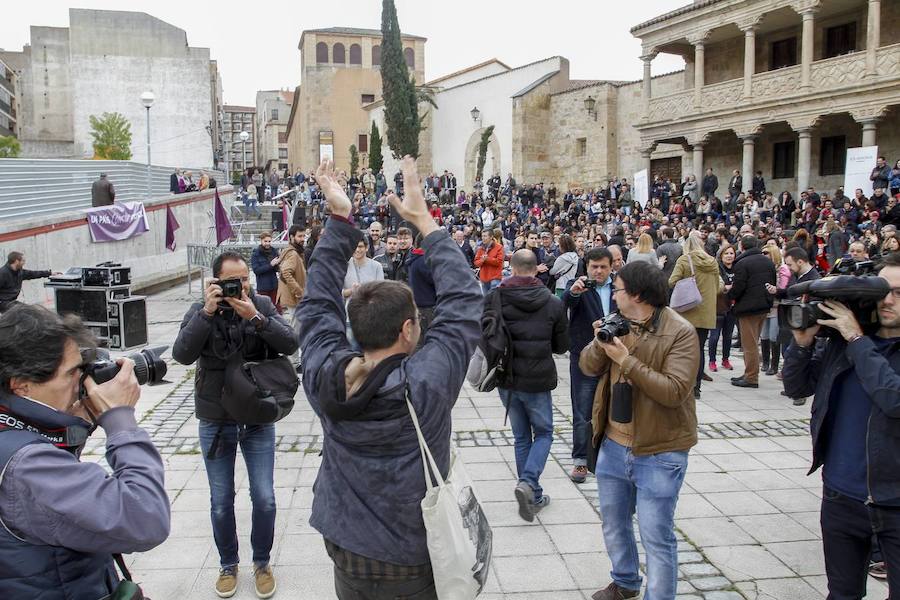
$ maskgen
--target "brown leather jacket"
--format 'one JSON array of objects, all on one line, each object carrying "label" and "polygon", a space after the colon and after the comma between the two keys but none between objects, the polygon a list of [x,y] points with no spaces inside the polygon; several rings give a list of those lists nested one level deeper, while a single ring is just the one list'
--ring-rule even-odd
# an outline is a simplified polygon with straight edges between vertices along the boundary
[{"label": "brown leather jacket", "polygon": [[278,286],[277,300],[280,305],[287,307],[294,307],[298,305],[303,296],[306,283],[306,272],[303,255],[292,246],[288,246],[282,253],[278,267],[280,276]]},{"label": "brown leather jacket", "polygon": [[579,365],[584,374],[600,377],[592,409],[593,443],[596,448],[602,440],[609,418],[609,404],[611,384],[620,380],[620,375],[632,385],[634,438],[632,451],[636,455],[648,455],[663,452],[688,450],[697,443],[697,427],[696,408],[693,391],[700,360],[699,341],[694,327],[674,310],[664,306],[650,322],[647,330],[635,325],[632,332],[621,339],[632,353],[623,362],[621,368],[609,359],[597,341],[588,344],[581,353]]}]

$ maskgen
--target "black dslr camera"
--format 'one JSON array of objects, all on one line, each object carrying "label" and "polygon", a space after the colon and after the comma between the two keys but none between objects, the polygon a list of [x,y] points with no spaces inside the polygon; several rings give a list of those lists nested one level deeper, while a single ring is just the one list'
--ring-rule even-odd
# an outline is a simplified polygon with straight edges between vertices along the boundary
[{"label": "black dslr camera", "polygon": [[599,341],[606,343],[612,342],[614,337],[620,337],[630,333],[631,327],[631,322],[627,319],[623,317],[618,313],[611,313],[603,319],[601,326],[596,336]]},{"label": "black dslr camera", "polygon": [[[167,365],[160,357],[169,346],[161,346],[142,350],[126,357],[134,362],[134,373],[140,385],[148,384],[153,385],[163,383],[167,370]],[[90,377],[98,384],[102,384],[114,378],[119,372],[121,368],[115,361],[111,360],[107,349],[91,349],[82,351],[83,362],[82,366],[81,391],[82,396],[86,394],[83,384],[85,378]]]},{"label": "black dslr camera", "polygon": [[890,286],[886,280],[874,274],[875,264],[871,261],[856,261],[848,259],[839,261],[833,268],[830,274],[822,279],[796,284],[788,288],[788,294],[794,297],[801,296],[800,300],[782,301],[779,307],[779,321],[794,330],[802,330],[815,326],[818,320],[831,318],[819,307],[823,302],[830,299],[842,302],[850,308],[863,330],[867,330],[878,324],[876,310],[878,301],[882,300],[890,291]]}]

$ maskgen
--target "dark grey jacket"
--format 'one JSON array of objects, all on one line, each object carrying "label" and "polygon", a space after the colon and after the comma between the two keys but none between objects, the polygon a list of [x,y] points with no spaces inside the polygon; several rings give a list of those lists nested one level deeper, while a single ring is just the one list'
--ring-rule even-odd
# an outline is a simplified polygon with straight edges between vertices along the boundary
[{"label": "dark grey jacket", "polygon": [[261,360],[278,354],[289,355],[295,352],[298,346],[297,338],[290,326],[277,312],[270,299],[264,296],[250,295],[259,313],[265,318],[265,323],[258,331],[255,325],[237,316],[232,309],[221,310],[211,317],[202,310],[204,304],[199,302],[192,305],[183,319],[180,330],[172,348],[172,357],[180,363],[187,365],[198,362],[195,378],[195,409],[198,418],[218,422],[232,422],[231,418],[220,403],[224,384],[226,362],[237,352],[242,352],[244,360]]},{"label": "dark grey jacket", "polygon": [[[52,273],[48,270],[32,271],[33,270],[21,269],[14,272],[9,265],[0,266],[0,303],[16,300],[21,292],[22,281],[27,280],[49,277]],[[2,310],[2,304],[0,304],[0,310]]]},{"label": "dark grey jacket", "polygon": [[93,182],[91,191],[92,199],[92,206],[97,207],[111,205],[114,203],[115,195],[115,190],[112,182],[105,178],[101,178]]},{"label": "dark grey jacket", "polygon": [[657,249],[656,253],[658,257],[667,256],[666,262],[662,270],[666,277],[669,278],[674,270],[677,259],[684,253],[680,243],[673,239],[665,239],[660,244]]},{"label": "dark grey jacket", "polygon": [[[308,401],[321,420],[324,435],[323,458],[316,481],[310,524],[332,543],[355,554],[401,565],[418,565],[430,562],[420,504],[426,492],[423,466],[416,434],[405,401],[407,388],[427,443],[444,477],[449,469],[451,413],[480,333],[481,293],[462,254],[444,231],[433,232],[423,240],[424,260],[434,277],[438,301],[422,347],[387,374],[366,401],[366,408],[352,418],[334,419],[325,412],[336,403],[335,384],[344,385],[345,358],[352,354],[346,336],[345,305],[340,293],[350,258],[363,234],[345,220],[333,215],[326,224],[327,233],[317,245],[316,259],[309,271],[306,291],[299,310],[303,367],[303,385]],[[347,402],[353,402],[359,394],[352,394]]]}]

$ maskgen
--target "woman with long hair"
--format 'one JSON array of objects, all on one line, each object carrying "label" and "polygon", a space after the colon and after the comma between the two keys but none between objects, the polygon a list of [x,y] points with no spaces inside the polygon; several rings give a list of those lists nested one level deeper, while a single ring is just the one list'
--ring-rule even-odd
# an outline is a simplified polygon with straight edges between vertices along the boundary
[{"label": "woman with long hair", "polygon": [[555,288],[555,294],[561,299],[568,285],[575,277],[578,269],[579,259],[573,238],[569,234],[564,234],[559,237],[558,243],[561,254],[555,261],[549,272],[550,275],[556,277]]},{"label": "woman with long hair", "polygon": [[701,384],[705,366],[705,346],[709,332],[716,327],[716,297],[723,288],[723,284],[719,275],[718,266],[715,259],[706,253],[698,232],[693,232],[685,242],[682,255],[678,257],[668,282],[670,288],[674,288],[679,280],[694,277],[702,298],[701,304],[680,314],[695,327],[699,339],[700,351],[700,360],[694,388],[694,398],[700,398]]},{"label": "woman with long hair", "polygon": [[795,243],[807,253],[809,263],[815,265],[816,263],[817,248],[814,240],[807,230],[802,228],[799,228],[794,235],[791,241]]},{"label": "woman with long hair", "polygon": [[900,241],[896,236],[892,236],[885,239],[881,246],[880,252],[883,257],[891,253],[900,251]]},{"label": "woman with long hair", "polygon": [[644,261],[658,267],[660,266],[659,261],[654,248],[652,237],[646,233],[642,233],[638,239],[637,244],[629,250],[626,264],[639,261]]},{"label": "woman with long hair", "polygon": [[717,259],[720,277],[723,283],[722,291],[717,295],[716,318],[716,327],[710,332],[708,349],[709,353],[709,370],[715,373],[718,369],[716,354],[719,338],[722,337],[722,369],[733,370],[730,360],[732,337],[736,324],[736,318],[732,311],[732,302],[727,296],[727,292],[731,289],[734,279],[733,265],[736,258],[736,252],[735,247],[726,243],[717,253]]},{"label": "woman with long hair", "polygon": [[[778,300],[776,299],[762,327],[760,338],[760,350],[762,358],[761,370],[767,375],[772,376],[778,373],[781,351],[779,340]],[[784,290],[790,278],[790,271],[783,260],[781,252],[776,245],[766,245],[761,252],[770,258],[776,267],[776,287]]]},{"label": "woman with long hair", "polygon": [[308,270],[311,264],[313,252],[317,243],[318,243],[320,237],[323,232],[323,227],[319,225],[313,225],[307,238],[306,245],[304,252],[304,263],[307,270]]}]

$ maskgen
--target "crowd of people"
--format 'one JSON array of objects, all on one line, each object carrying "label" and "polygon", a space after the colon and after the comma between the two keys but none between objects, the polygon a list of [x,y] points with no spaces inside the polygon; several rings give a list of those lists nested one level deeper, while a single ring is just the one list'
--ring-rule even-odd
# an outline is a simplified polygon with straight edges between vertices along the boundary
[{"label": "crowd of people", "polygon": [[[333,563],[335,590],[340,600],[406,597],[435,600],[446,564],[434,562],[421,507],[432,474],[447,477],[453,458],[451,413],[465,378],[481,389],[496,389],[515,437],[516,478],[510,487],[521,518],[530,522],[552,502],[540,484],[554,434],[552,392],[560,381],[555,356],[568,354],[573,424],[571,480],[581,485],[594,472],[612,581],[593,600],[617,600],[644,597],[673,600],[678,586],[678,550],[673,517],[698,431],[696,404],[709,371],[733,370],[731,352],[740,344],[744,371],[730,380],[738,388],[758,388],[760,375],[783,378],[784,394],[799,404],[812,397],[813,468],[823,467],[822,534],[829,591],[834,598],[862,598],[873,545],[882,553],[881,573],[897,593],[900,520],[900,430],[900,255],[897,232],[900,171],[880,158],[872,173],[873,190],[829,195],[808,188],[798,199],[770,193],[759,173],[747,187],[735,170],[722,200],[714,172],[678,184],[656,176],[647,199],[633,197],[628,181],[615,179],[593,191],[521,184],[494,175],[467,195],[450,172],[420,179],[409,156],[389,187],[383,172],[344,177],[325,160],[313,174],[266,180],[258,170],[247,174],[241,192],[293,204],[288,247],[279,253],[265,234],[249,260],[227,251],[215,258],[202,300],[188,308],[172,348],[175,361],[196,365],[195,400],[203,459],[211,493],[211,522],[221,565],[214,592],[224,598],[236,593],[239,575],[234,466],[239,448],[247,465],[252,508],[252,571],[257,597],[270,598],[278,588],[270,560],[277,508],[274,490],[275,422],[290,409],[300,376],[306,397],[322,424],[323,451],[310,517]],[[119,374],[100,384],[82,376],[95,344],[80,321],[16,302],[23,280],[49,274],[25,269],[21,253],[12,253],[0,276],[0,465],[0,588],[11,597],[134,597],[126,567],[115,555],[154,548],[168,536],[170,512],[159,453],[134,418],[140,392],[131,359],[118,359]],[[885,285],[869,322],[842,302],[825,300],[815,321],[799,330],[782,321],[777,305],[796,299],[792,286],[872,259]],[[104,428],[111,473],[77,458],[91,430]],[[638,559],[635,516],[646,556],[643,574]],[[486,558],[481,553],[469,576],[476,577]]]}]

